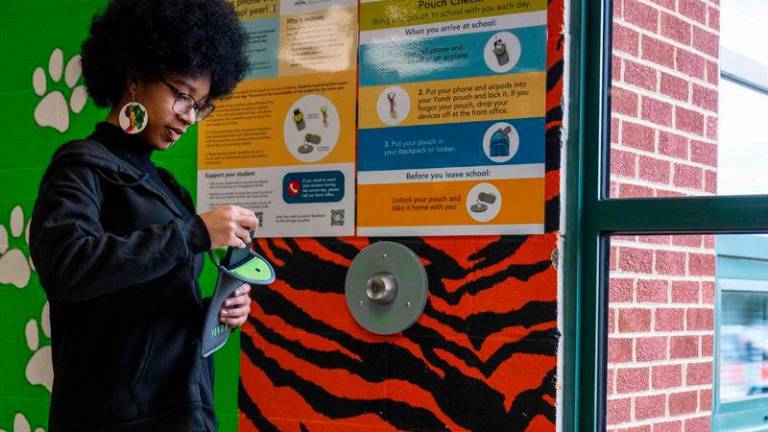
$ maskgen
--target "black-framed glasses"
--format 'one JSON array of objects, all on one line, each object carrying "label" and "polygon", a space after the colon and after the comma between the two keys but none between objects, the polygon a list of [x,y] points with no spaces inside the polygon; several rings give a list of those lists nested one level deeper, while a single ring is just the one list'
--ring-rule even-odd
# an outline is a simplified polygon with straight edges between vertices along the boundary
[{"label": "black-framed glasses", "polygon": [[196,122],[201,122],[210,115],[215,108],[216,107],[208,102],[198,103],[193,96],[182,92],[176,87],[164,80],[159,80],[167,86],[174,92],[176,97],[173,106],[174,112],[182,115],[188,113],[191,109],[195,109],[195,118]]}]

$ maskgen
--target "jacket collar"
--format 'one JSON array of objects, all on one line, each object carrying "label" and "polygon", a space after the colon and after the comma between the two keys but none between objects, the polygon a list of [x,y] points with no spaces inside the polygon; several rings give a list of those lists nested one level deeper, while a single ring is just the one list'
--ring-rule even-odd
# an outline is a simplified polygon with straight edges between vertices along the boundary
[{"label": "jacket collar", "polygon": [[137,135],[131,135],[124,132],[119,126],[106,122],[100,122],[95,126],[95,130],[88,138],[98,142],[106,147],[122,161],[128,163],[142,172],[147,172],[155,168],[150,159],[153,152],[154,148]]}]

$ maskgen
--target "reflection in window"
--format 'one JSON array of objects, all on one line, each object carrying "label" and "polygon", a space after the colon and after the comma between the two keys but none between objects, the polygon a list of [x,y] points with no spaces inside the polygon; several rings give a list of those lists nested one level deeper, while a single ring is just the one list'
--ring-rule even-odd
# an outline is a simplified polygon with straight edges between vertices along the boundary
[{"label": "reflection in window", "polygon": [[[727,285],[722,284],[722,324],[720,330],[720,402],[730,402],[765,395],[768,391],[768,292],[726,290]],[[739,281],[731,281],[727,286],[736,289],[739,285]]]}]

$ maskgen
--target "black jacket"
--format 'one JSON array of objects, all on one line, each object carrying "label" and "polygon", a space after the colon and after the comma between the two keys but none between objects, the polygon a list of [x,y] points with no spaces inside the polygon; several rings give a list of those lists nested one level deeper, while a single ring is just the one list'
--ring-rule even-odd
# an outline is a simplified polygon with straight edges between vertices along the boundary
[{"label": "black jacket", "polygon": [[202,358],[199,338],[204,311],[197,280],[202,264],[203,252],[210,248],[210,240],[202,220],[197,216],[190,196],[166,170],[158,169],[162,185],[107,149],[112,141],[131,139],[114,126],[101,124],[89,139],[65,144],[55,154],[42,180],[30,227],[30,248],[33,261],[50,303],[54,381],[48,431],[94,430],[103,431],[200,431],[216,429],[212,398],[213,368],[211,360]]}]

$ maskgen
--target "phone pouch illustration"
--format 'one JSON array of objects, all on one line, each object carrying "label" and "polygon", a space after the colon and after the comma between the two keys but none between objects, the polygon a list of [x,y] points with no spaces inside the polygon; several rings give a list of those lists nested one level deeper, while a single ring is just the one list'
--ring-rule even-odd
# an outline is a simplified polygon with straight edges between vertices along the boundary
[{"label": "phone pouch illustration", "polygon": [[494,41],[493,53],[496,57],[497,61],[500,66],[506,65],[510,60],[506,45],[501,39],[499,39]]}]

